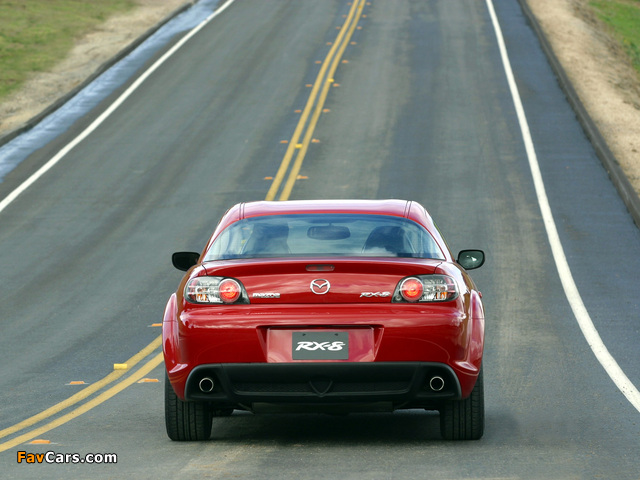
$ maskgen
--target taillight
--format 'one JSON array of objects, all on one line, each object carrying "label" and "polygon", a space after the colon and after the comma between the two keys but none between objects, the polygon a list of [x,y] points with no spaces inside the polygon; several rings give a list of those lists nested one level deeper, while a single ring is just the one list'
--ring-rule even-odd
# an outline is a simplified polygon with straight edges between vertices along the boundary
[{"label": "taillight", "polygon": [[228,304],[233,303],[239,299],[241,295],[242,291],[240,285],[235,280],[229,279],[225,279],[220,282],[219,289],[219,295],[223,303],[227,303]]},{"label": "taillight", "polygon": [[421,275],[406,278],[399,283],[393,298],[393,302],[441,302],[453,300],[458,296],[458,290],[456,282],[452,277],[445,275]]},{"label": "taillight", "polygon": [[408,302],[413,302],[417,301],[421,299],[423,295],[424,289],[423,283],[417,278],[408,278],[402,281],[399,288],[400,295]]},{"label": "taillight", "polygon": [[194,278],[189,281],[186,286],[184,295],[186,300],[193,303],[215,304],[249,303],[243,288],[239,282],[233,279],[220,277],[212,277],[204,276]]}]

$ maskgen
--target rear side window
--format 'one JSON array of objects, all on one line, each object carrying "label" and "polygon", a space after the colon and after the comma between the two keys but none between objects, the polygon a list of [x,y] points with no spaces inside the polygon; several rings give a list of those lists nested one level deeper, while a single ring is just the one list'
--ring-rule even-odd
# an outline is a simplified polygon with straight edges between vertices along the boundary
[{"label": "rear side window", "polygon": [[439,247],[426,229],[412,221],[404,218],[381,215],[355,214],[297,214],[295,215],[276,215],[247,218],[232,224],[218,236],[205,256],[205,261],[246,258],[322,256],[386,257],[430,258],[439,259],[445,258]]}]

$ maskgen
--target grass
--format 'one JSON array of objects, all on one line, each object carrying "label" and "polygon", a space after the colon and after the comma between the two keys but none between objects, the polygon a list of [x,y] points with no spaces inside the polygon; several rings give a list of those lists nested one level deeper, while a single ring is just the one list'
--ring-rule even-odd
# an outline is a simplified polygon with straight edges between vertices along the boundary
[{"label": "grass", "polygon": [[0,100],[19,88],[29,77],[32,73],[45,71],[64,58],[72,48],[76,40],[113,14],[133,8],[136,3],[132,0],[0,0]]},{"label": "grass", "polygon": [[640,74],[640,0],[594,0],[589,3],[594,9],[596,14],[603,22],[609,26],[629,57],[635,70]]}]

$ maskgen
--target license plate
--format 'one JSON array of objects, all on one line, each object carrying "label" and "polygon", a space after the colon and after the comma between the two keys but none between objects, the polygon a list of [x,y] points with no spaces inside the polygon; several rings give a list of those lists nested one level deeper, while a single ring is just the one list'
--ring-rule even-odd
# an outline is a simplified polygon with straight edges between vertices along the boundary
[{"label": "license plate", "polygon": [[349,336],[348,332],[292,332],[292,358],[295,360],[347,360],[349,357]]}]

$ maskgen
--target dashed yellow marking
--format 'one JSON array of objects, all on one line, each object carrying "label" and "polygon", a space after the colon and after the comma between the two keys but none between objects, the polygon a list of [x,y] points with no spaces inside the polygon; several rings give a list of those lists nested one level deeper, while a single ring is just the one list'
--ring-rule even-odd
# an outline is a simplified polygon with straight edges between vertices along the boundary
[{"label": "dashed yellow marking", "polygon": [[122,364],[117,363],[113,365],[114,370],[127,370],[128,367],[126,363],[120,363]]},{"label": "dashed yellow marking", "polygon": [[151,378],[144,378],[140,380],[136,383],[142,384],[140,383],[159,383],[159,379]]}]

